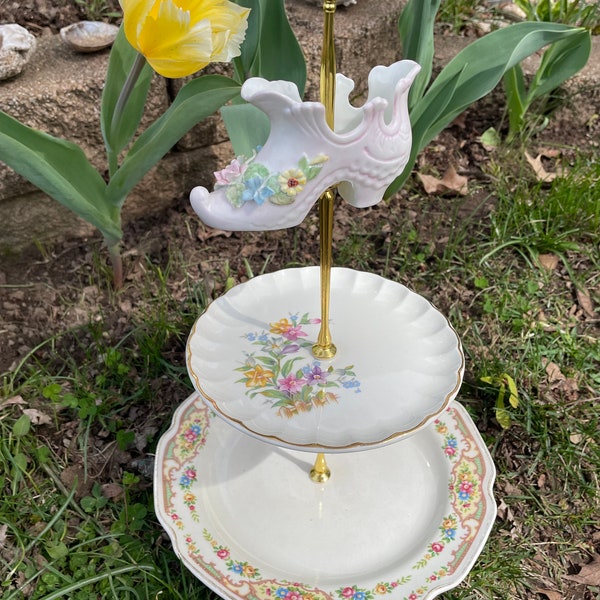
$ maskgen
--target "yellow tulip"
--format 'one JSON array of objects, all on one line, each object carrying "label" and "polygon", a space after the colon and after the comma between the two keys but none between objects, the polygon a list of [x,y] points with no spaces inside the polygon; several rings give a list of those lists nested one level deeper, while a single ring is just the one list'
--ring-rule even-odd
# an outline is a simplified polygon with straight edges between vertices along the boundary
[{"label": "yellow tulip", "polygon": [[170,78],[184,77],[196,72],[212,62],[227,62],[240,54],[240,47],[245,35],[249,10],[226,0],[119,0],[123,11],[124,31],[128,41],[148,62],[157,73]]}]

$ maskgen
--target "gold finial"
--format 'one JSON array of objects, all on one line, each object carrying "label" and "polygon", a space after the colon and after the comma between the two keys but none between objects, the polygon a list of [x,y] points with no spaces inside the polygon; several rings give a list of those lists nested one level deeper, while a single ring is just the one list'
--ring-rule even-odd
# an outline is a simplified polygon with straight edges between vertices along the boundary
[{"label": "gold finial", "polygon": [[310,472],[310,478],[313,482],[318,483],[324,483],[330,478],[331,474],[326,462],[325,457],[323,453],[318,453],[315,462],[313,469]]}]

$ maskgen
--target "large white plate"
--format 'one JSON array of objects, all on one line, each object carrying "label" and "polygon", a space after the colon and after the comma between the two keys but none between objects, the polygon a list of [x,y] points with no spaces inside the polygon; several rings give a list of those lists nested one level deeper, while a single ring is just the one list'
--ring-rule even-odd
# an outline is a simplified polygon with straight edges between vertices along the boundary
[{"label": "large white plate", "polygon": [[188,371],[196,389],[217,413],[238,429],[285,447],[315,451],[342,452],[378,446],[411,434],[434,419],[458,393],[464,369],[464,359],[459,338],[444,316],[425,299],[402,285],[373,274],[342,268],[333,268],[331,280],[331,334],[338,351],[334,359],[316,361],[311,351],[320,330],[320,276],[318,267],[282,270],[255,278],[235,287],[214,302],[197,321],[188,340],[187,353]]},{"label": "large white plate", "polygon": [[497,511],[491,491],[495,475],[494,463],[472,421],[461,404],[455,403],[430,425],[402,442],[366,452],[338,454],[327,457],[333,475],[326,484],[315,484],[308,478],[312,457],[309,453],[278,448],[235,430],[214,415],[196,394],[179,406],[169,430],[162,436],[157,449],[155,473],[155,502],[157,514],[185,565],[203,582],[226,600],[261,600],[283,598],[287,600],[372,600],[382,595],[394,600],[419,600],[432,598],[458,584],[468,573],[486,541]]}]

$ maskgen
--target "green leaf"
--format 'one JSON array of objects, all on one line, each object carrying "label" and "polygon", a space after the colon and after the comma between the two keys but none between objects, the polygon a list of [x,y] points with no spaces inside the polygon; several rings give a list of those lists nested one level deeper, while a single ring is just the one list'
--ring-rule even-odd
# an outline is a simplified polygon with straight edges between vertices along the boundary
[{"label": "green leaf", "polygon": [[113,205],[120,207],[131,190],[158,161],[196,124],[213,113],[239,93],[240,86],[230,78],[218,75],[207,75],[195,79],[186,84],[180,91],[169,109],[137,138],[123,162],[108,185],[107,195]]},{"label": "green leaf", "polygon": [[504,407],[496,406],[496,419],[501,427],[504,429],[510,428],[511,424],[511,418],[509,413]]},{"label": "green leaf", "polygon": [[531,100],[545,95],[553,91],[577,73],[587,64],[591,51],[591,33],[587,30],[581,29],[573,35],[558,41],[548,48],[543,55],[541,64],[531,85],[529,95]]},{"label": "green leaf", "polygon": [[106,184],[97,171],[93,168],[80,148],[71,142],[57,138],[22,124],[5,113],[0,111],[0,160],[6,164],[54,199],[99,229],[107,240],[118,241],[122,236],[118,217],[113,218],[105,197]]},{"label": "green leaf", "polygon": [[402,58],[414,60],[422,67],[411,88],[409,99],[409,110],[420,100],[431,78],[434,50],[434,23],[441,0],[409,0],[401,13],[398,24],[399,32],[402,45]]},{"label": "green leaf", "polygon": [[66,557],[68,555],[69,551],[65,543],[63,542],[58,542],[53,544],[46,544],[45,548],[50,558],[57,560],[58,559]]},{"label": "green leaf", "polygon": [[509,403],[513,408],[517,408],[519,405],[519,400],[517,387],[515,382],[512,377],[505,373],[502,377],[503,383],[508,387],[509,395]]},{"label": "green leaf", "polygon": [[241,83],[249,76],[252,65],[256,58],[260,36],[261,22],[261,3],[254,0],[234,0],[236,4],[251,9],[248,18],[248,25],[245,37],[240,49],[241,53],[234,61],[234,65],[239,65],[239,82]]},{"label": "green leaf", "polygon": [[509,121],[509,137],[517,133],[521,129],[524,115],[528,106],[527,96],[523,72],[519,64],[513,67],[506,72],[503,77]]},{"label": "green leaf", "polygon": [[266,114],[256,107],[250,104],[247,103],[225,106],[221,110],[221,115],[228,132],[235,154],[239,156],[251,157],[257,146],[264,145],[268,137],[270,130],[270,123]]},{"label": "green leaf", "polygon": [[460,52],[448,63],[411,112],[410,116],[413,127],[413,145],[410,157],[404,171],[388,188],[385,194],[386,198],[395,193],[408,177],[415,163],[417,154],[437,135],[471,104],[483,97],[493,90],[507,71],[535,52],[547,45],[566,39],[579,36],[582,29],[554,23],[522,22],[493,32],[475,41]]},{"label": "green leaf", "polygon": [[271,81],[276,80],[287,80],[296,84],[302,98],[306,82],[306,63],[302,50],[290,25],[285,10],[284,0],[259,0],[261,18],[260,35],[256,55],[250,70],[251,76],[259,76]]},{"label": "green leaf", "polygon": [[22,414],[16,421],[13,426],[12,431],[13,435],[17,438],[23,437],[29,433],[31,426],[31,421],[28,415]]},{"label": "green leaf", "polygon": [[131,140],[137,129],[142,117],[148,92],[153,75],[153,70],[149,65],[145,64],[127,100],[122,113],[118,117],[118,122],[114,121],[116,104],[134,63],[139,54],[128,42],[121,26],[110,53],[108,69],[102,96],[101,109],[101,129],[109,160],[112,164],[111,173],[116,169],[116,161],[119,154]]}]

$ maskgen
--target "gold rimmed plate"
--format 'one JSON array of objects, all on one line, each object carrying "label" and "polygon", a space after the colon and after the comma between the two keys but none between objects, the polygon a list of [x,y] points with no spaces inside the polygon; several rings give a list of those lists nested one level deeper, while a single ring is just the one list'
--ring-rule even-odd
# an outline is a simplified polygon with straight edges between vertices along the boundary
[{"label": "gold rimmed plate", "polygon": [[410,435],[436,418],[458,393],[464,369],[464,358],[458,336],[445,317],[424,298],[400,284],[373,274],[342,268],[333,268],[331,279],[331,313],[330,330],[338,352],[332,360],[316,360],[311,351],[320,329],[320,275],[318,267],[282,270],[255,278],[237,286],[212,303],[195,324],[187,344],[187,367],[195,388],[217,414],[239,430],[284,447],[332,453],[378,447]]},{"label": "gold rimmed plate", "polygon": [[313,461],[306,452],[279,448],[237,431],[212,413],[196,393],[179,406],[169,430],[160,439],[156,453],[154,494],[157,515],[186,567],[205,584],[226,600],[373,600],[381,596],[396,600],[428,600],[457,585],[466,576],[483,548],[495,518],[496,508],[492,493],[495,471],[491,457],[467,411],[456,401],[431,423],[400,443],[360,453],[339,453],[327,458],[333,475],[325,485],[314,484],[307,475]]}]

